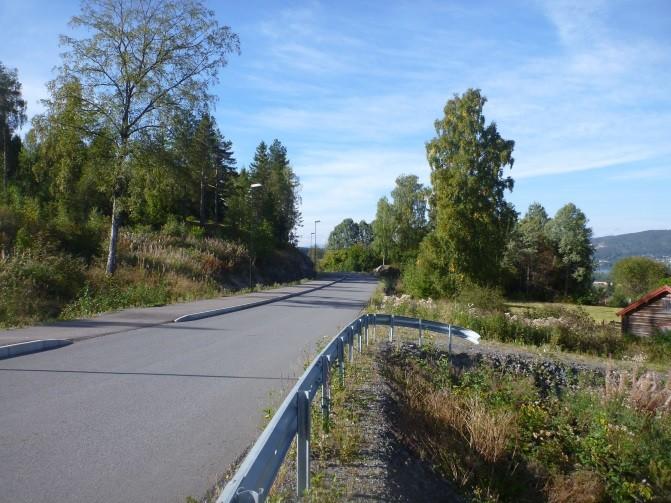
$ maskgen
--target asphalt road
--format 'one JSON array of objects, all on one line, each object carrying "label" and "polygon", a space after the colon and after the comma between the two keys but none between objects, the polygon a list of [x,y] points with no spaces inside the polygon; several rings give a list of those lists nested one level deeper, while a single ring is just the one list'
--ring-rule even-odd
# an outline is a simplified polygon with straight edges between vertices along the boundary
[{"label": "asphalt road", "polygon": [[264,408],[279,402],[301,372],[308,355],[314,354],[319,339],[334,336],[341,327],[357,316],[376,286],[372,279],[352,279],[293,299],[222,316],[197,321],[131,330],[82,341],[56,350],[0,361],[0,502],[68,502],[184,502],[187,496],[200,497],[217,481],[220,474],[259,436]]}]

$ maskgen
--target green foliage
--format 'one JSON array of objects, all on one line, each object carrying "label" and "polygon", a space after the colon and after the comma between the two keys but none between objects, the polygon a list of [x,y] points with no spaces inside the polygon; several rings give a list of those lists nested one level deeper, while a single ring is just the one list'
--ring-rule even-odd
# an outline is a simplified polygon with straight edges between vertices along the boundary
[{"label": "green foliage", "polygon": [[506,263],[516,280],[509,290],[523,292],[526,297],[543,298],[553,297],[554,292],[553,279],[556,275],[556,267],[557,259],[551,242],[547,236],[546,229],[550,219],[542,205],[538,203],[532,203],[524,217],[515,226],[506,250]]},{"label": "green foliage", "polygon": [[395,187],[391,193],[392,199],[391,208],[394,224],[394,228],[392,257],[396,260],[403,262],[415,257],[420,243],[428,231],[427,210],[427,201],[430,191],[421,184],[416,175],[402,175],[397,178]]},{"label": "green foliage", "polygon": [[354,222],[351,218],[346,218],[340,224],[336,225],[329,235],[327,243],[327,248],[333,250],[347,248],[356,244],[360,244],[364,246],[369,246],[373,240],[373,233],[372,226],[363,220],[358,223]]},{"label": "green foliage", "polygon": [[486,100],[478,90],[470,89],[461,96],[456,96],[446,104],[443,118],[435,121],[436,135],[426,146],[430,166],[433,189],[431,202],[435,216],[435,229],[422,244],[416,265],[420,272],[414,277],[421,278],[424,283],[420,289],[436,295],[454,294],[464,283],[498,284],[502,273],[502,260],[507,240],[516,218],[513,208],[504,198],[505,190],[512,190],[513,178],[503,176],[504,167],[513,165],[512,153],[514,142],[501,137],[494,123],[486,125],[482,111]]},{"label": "green foliage", "polygon": [[457,298],[457,302],[463,305],[471,305],[490,312],[504,312],[506,302],[501,289],[494,287],[484,287],[473,284],[468,284],[462,288]]},{"label": "green foliage", "polygon": [[355,244],[347,248],[341,249],[328,249],[320,263],[320,269],[324,271],[345,271],[368,272],[372,271],[379,263],[380,256],[370,247],[365,246],[361,244]]},{"label": "green foliage", "polygon": [[377,208],[376,217],[372,224],[374,237],[373,246],[381,256],[383,265],[387,263],[393,250],[393,241],[395,230],[395,226],[393,210],[387,198],[383,197],[377,202]]},{"label": "green foliage", "polygon": [[669,349],[663,339],[627,337],[622,336],[618,326],[598,322],[583,308],[558,306],[530,307],[523,313],[514,314],[502,311],[500,290],[470,286],[463,290],[463,295],[452,301],[425,299],[414,299],[407,295],[399,297],[385,297],[377,308],[383,312],[432,319],[471,328],[487,340],[550,348],[563,351],[617,358],[638,358],[642,356],[649,361],[662,362]]},{"label": "green foliage", "polygon": [[[218,69],[226,65],[228,54],[239,50],[239,38],[226,26],[220,26],[213,14],[200,1],[184,2],[171,1],[144,5],[124,1],[121,6],[111,0],[85,0],[81,6],[81,14],[70,19],[72,28],[83,28],[85,37],[61,36],[61,43],[66,49],[62,55],[64,63],[52,88],[67,89],[67,83],[78,81],[87,92],[87,109],[94,120],[96,133],[104,131],[111,135],[117,148],[111,149],[115,157],[108,175],[110,190],[107,194],[112,206],[112,236],[116,234],[123,212],[128,205],[129,187],[133,180],[131,160],[132,143],[148,137],[152,129],[158,134],[169,125],[166,120],[176,111],[193,108],[199,103],[204,106],[210,99],[207,89],[209,83],[215,82]],[[116,239],[110,242],[107,270],[112,274],[116,268]]]},{"label": "green foliage", "polygon": [[659,286],[670,272],[666,265],[655,260],[645,257],[627,257],[615,263],[611,272],[611,276],[615,286],[616,295],[626,298],[630,302],[642,296],[651,290]]},{"label": "green foliage", "polygon": [[[12,246],[18,252],[32,250],[39,251],[45,249],[61,252],[82,258],[89,262],[99,253],[103,235],[103,224],[96,213],[91,213],[86,221],[73,221],[65,209],[57,206],[51,215],[42,209],[43,205],[36,199],[17,196],[8,206],[0,206],[0,215],[5,215],[0,226],[0,244],[4,245],[5,255],[10,257]],[[54,208],[49,203],[46,208]]]},{"label": "green foliage", "polygon": [[[279,140],[275,139],[269,147],[262,141],[257,147],[253,161],[249,167],[248,178],[251,184],[262,184],[259,188],[253,189],[249,196],[250,214],[249,225],[255,225],[254,233],[261,237],[254,248],[255,250],[269,242],[276,247],[293,245],[297,242],[294,230],[301,222],[301,216],[299,208],[300,202],[298,191],[300,185],[288,158],[286,149]],[[269,235],[264,235],[263,228],[269,231]]]},{"label": "green foliage", "polygon": [[114,277],[107,276],[101,278],[100,282],[94,285],[88,284],[80,291],[75,299],[63,308],[59,315],[60,319],[71,319],[92,316],[99,313],[112,311],[135,306],[154,306],[164,304],[175,298],[166,283],[159,281],[155,283],[146,280],[133,284],[129,284]]},{"label": "green foliage", "polygon": [[546,232],[553,245],[556,252],[561,261],[564,286],[563,290],[564,296],[568,296],[570,292],[577,293],[588,292],[591,285],[594,266],[593,259],[594,249],[591,243],[592,231],[587,225],[587,219],[584,213],[572,203],[568,203],[557,211],[556,215],[546,226]]},{"label": "green foliage", "polygon": [[411,447],[433,462],[440,472],[473,494],[477,498],[486,495],[490,501],[551,501],[555,502],[594,501],[667,501],[671,492],[671,416],[667,413],[652,415],[646,410],[632,406],[623,395],[610,392],[608,387],[591,387],[575,384],[548,395],[546,381],[552,377],[534,373],[534,380],[504,367],[494,371],[484,363],[471,368],[460,368],[446,361],[445,355],[431,350],[418,353],[402,349],[386,358],[384,372],[401,406],[400,419],[406,427],[404,433]]},{"label": "green foliage", "polygon": [[373,245],[383,257],[383,264],[391,262],[399,263],[408,262],[416,257],[419,245],[428,230],[429,226],[427,219],[427,202],[429,190],[420,183],[416,175],[401,175],[396,180],[395,188],[391,192],[391,202],[385,197],[378,201],[376,216],[372,224],[374,237]]},{"label": "green foliage", "polygon": [[31,250],[22,251],[10,257],[0,261],[0,326],[27,323],[52,316],[56,316],[64,305],[75,297],[85,283],[84,266],[81,262],[68,255],[50,252],[42,245]]},{"label": "green foliage", "polygon": [[26,101],[22,98],[21,85],[18,79],[18,73],[16,69],[12,70],[8,69],[0,61],[0,150],[3,154],[2,179],[2,192],[7,190],[10,177],[16,169],[17,146],[20,146],[20,140],[16,143],[13,137],[14,131],[20,128],[26,120]]}]

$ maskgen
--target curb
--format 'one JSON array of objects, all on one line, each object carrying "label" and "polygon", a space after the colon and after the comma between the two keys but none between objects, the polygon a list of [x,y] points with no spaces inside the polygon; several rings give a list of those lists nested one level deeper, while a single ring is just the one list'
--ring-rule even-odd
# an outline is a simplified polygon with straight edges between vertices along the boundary
[{"label": "curb", "polygon": [[280,301],[286,300],[291,298],[309,293],[331,286],[345,279],[346,275],[331,282],[314,288],[273,298],[240,305],[194,313],[181,316],[175,319],[174,322],[177,323],[197,320],[221,315],[240,311]]},{"label": "curb", "polygon": [[11,358],[18,356],[54,349],[72,344],[73,341],[61,339],[47,339],[43,340],[39,340],[0,346],[0,360]]}]

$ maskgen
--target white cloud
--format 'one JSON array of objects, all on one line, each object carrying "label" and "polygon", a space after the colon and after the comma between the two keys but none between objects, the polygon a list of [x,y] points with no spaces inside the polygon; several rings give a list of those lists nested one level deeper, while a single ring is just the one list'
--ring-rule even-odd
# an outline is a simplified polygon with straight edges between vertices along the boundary
[{"label": "white cloud", "polygon": [[[408,152],[404,150],[371,149],[315,150],[306,151],[292,162],[296,171],[302,178],[303,214],[306,224],[317,219],[321,220],[318,238],[320,243],[325,242],[329,232],[345,218],[352,218],[357,221],[364,219],[370,222],[374,217],[377,202],[381,195],[388,194],[393,188],[396,177],[404,173],[418,174],[426,183],[429,171],[423,152]],[[300,242],[308,243],[311,229],[304,232]]]}]

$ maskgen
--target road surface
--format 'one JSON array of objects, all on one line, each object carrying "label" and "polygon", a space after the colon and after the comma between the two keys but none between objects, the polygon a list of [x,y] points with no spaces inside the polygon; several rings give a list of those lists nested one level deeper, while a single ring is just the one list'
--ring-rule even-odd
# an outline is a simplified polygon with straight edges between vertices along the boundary
[{"label": "road surface", "polygon": [[184,502],[187,496],[200,497],[216,483],[221,473],[259,436],[264,408],[279,402],[301,372],[307,357],[315,352],[317,342],[324,336],[334,336],[342,326],[357,316],[375,288],[374,279],[356,278],[285,301],[198,321],[129,330],[82,341],[60,349],[0,361],[0,502],[97,502]]}]

